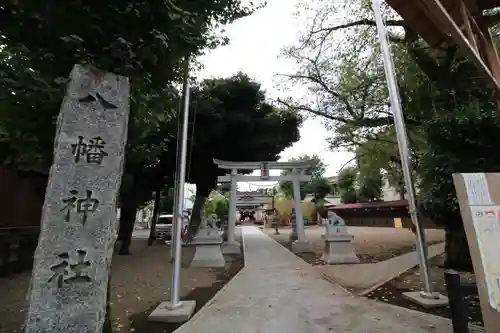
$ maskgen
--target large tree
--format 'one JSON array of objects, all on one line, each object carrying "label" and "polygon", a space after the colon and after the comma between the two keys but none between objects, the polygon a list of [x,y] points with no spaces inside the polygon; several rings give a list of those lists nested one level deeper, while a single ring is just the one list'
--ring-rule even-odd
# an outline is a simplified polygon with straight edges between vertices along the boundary
[{"label": "large tree", "polygon": [[[192,89],[188,148],[189,146],[187,177],[189,182],[196,185],[196,194],[193,210],[191,228],[187,237],[194,235],[200,223],[200,213],[206,198],[216,186],[218,176],[224,175],[229,171],[220,169],[213,163],[213,158],[235,161],[266,161],[277,160],[281,151],[295,142],[299,139],[298,127],[301,122],[301,118],[297,113],[278,108],[266,102],[265,93],[260,89],[260,84],[252,80],[246,74],[239,73],[231,77],[225,78],[206,79]],[[164,170],[171,169],[175,166],[175,160],[171,154],[165,154],[162,158]]]},{"label": "large tree", "polygon": [[357,191],[356,186],[357,186],[356,181],[358,172],[357,168],[353,167],[346,167],[340,171],[338,175],[337,185],[342,203],[354,203],[358,201]]},{"label": "large tree", "polygon": [[[347,147],[353,150],[367,142],[381,139],[381,133],[387,132],[393,123],[380,54],[375,24],[369,2],[363,0],[341,4],[318,0],[307,8],[312,11],[310,23],[298,44],[287,49],[285,53],[299,63],[298,72],[287,75],[292,83],[306,85],[314,97],[303,100],[295,98],[282,101],[282,103],[298,110],[303,110],[327,119],[327,126],[333,133],[331,140],[332,148]],[[425,178],[429,171],[418,157],[430,146],[438,143],[429,141],[430,137],[427,132],[435,121],[452,114],[458,118],[462,117],[469,118],[471,106],[488,104],[494,92],[483,80],[472,63],[465,59],[456,46],[447,44],[433,49],[429,48],[389,7],[383,9],[391,42],[405,122],[408,128],[412,156],[417,172],[416,179]],[[440,220],[451,207],[437,204],[445,202],[444,198],[435,197],[434,213],[428,212],[435,222],[444,224],[447,228],[447,243],[452,245],[461,237],[463,242],[463,226],[459,219]],[[460,258],[459,254],[450,252],[460,246],[447,246],[447,257]],[[442,179],[434,178],[437,184],[448,181],[452,175],[443,173]],[[467,266],[468,256],[461,253],[465,265],[453,264],[462,268]],[[426,191],[429,183],[422,181],[421,190]],[[442,214],[435,214],[440,209]],[[428,200],[432,199],[428,196],[424,196]]]},{"label": "large tree", "polygon": [[10,163],[17,167],[30,166],[43,171],[48,169],[51,163],[53,134],[66,77],[75,63],[91,64],[102,70],[109,71],[129,77],[131,81],[131,103],[125,167],[120,197],[122,211],[120,225],[121,253],[127,253],[136,211],[143,202],[150,199],[152,191],[160,190],[166,179],[158,180],[154,172],[160,155],[171,137],[170,123],[176,110],[179,93],[175,88],[182,76],[183,63],[188,56],[194,57],[208,47],[214,47],[226,41],[216,32],[219,25],[229,23],[252,12],[254,7],[243,6],[239,0],[222,0],[206,2],[178,1],[151,1],[139,0],[132,3],[117,1],[102,3],[95,2],[67,1],[60,3],[56,1],[9,1],[2,5],[2,18],[0,28],[0,45],[3,45],[0,72],[0,83],[7,88],[4,93],[9,97],[5,106],[0,104],[0,111],[7,121],[0,125],[2,132],[3,163]]}]

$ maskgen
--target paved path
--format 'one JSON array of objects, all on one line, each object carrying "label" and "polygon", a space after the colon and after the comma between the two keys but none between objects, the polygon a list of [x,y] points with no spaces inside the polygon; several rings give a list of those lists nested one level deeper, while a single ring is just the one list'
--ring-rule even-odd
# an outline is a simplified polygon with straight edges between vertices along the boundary
[{"label": "paved path", "polygon": [[[364,295],[393,279],[419,264],[417,253],[414,251],[381,262],[368,264],[340,265],[335,265],[315,266],[327,279],[334,281],[347,288],[353,288],[355,292]],[[428,258],[432,258],[443,253],[445,245],[444,243],[440,243],[428,247]]]},{"label": "paved path", "polygon": [[178,329],[175,333],[326,333],[382,333],[448,333],[452,332],[449,320],[418,312],[348,295],[340,289],[321,278],[311,266],[265,235],[256,227],[244,226],[242,232],[244,240],[246,267],[201,310],[187,323]]}]

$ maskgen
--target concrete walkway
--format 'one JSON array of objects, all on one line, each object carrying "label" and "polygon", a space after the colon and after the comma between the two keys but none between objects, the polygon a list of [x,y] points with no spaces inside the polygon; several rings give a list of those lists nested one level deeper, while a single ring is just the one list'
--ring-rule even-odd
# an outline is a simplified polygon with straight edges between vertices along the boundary
[{"label": "concrete walkway", "polygon": [[[353,289],[356,294],[361,295],[365,295],[384,284],[397,277],[419,264],[418,260],[417,253],[414,251],[387,260],[376,263],[364,264],[336,265],[315,266],[327,280],[333,281],[349,289]],[[432,258],[443,253],[445,245],[444,243],[440,243],[428,247],[428,258]]]},{"label": "concrete walkway", "polygon": [[451,333],[452,329],[449,320],[442,318],[361,298],[350,296],[341,289],[324,280],[311,266],[268,237],[257,228],[252,226],[243,226],[242,231],[245,253],[245,268],[231,281],[187,323],[174,332],[179,333],[324,333],[328,332],[337,333],[424,333]]}]

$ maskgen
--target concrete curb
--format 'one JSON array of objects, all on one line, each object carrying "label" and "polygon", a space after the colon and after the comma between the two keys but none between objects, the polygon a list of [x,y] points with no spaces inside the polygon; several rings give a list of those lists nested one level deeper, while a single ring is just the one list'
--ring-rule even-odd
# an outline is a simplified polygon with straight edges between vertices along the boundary
[{"label": "concrete curb", "polygon": [[245,260],[246,256],[246,251],[244,237],[242,231],[241,236],[241,242],[243,259],[244,263],[244,267],[229,281],[225,285],[201,308],[194,314],[192,318],[178,328],[172,333],[181,333],[187,330],[192,323],[196,322],[199,318],[204,310],[211,305],[215,303],[215,301],[219,294],[226,290],[231,284],[235,279],[237,277],[244,272],[247,265]]},{"label": "concrete curb", "polygon": [[342,290],[347,294],[351,296],[355,296],[357,295],[353,293],[331,278],[327,275],[323,273],[320,273],[320,276],[325,280],[332,284],[333,284],[338,287],[338,288]]},{"label": "concrete curb", "polygon": [[[364,296],[373,291],[377,289],[381,286],[385,284],[402,275],[415,267],[419,266],[418,262],[417,264],[406,269],[401,271],[398,275],[385,279],[364,290],[359,293],[356,294],[359,296]],[[432,256],[428,256],[428,259],[431,259],[442,254],[443,252],[439,253],[436,253],[436,254]]]}]

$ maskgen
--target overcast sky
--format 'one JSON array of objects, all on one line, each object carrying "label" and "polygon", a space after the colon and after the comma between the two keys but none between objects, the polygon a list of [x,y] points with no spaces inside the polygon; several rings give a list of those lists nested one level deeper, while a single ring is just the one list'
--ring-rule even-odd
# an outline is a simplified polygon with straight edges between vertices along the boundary
[{"label": "overcast sky", "polygon": [[[239,71],[245,72],[251,77],[261,83],[269,98],[286,97],[292,93],[276,90],[276,84],[280,79],[275,75],[294,72],[294,63],[279,56],[284,46],[294,44],[304,26],[304,21],[299,17],[294,16],[295,7],[299,0],[268,0],[268,5],[251,16],[239,20],[226,28],[226,34],[230,40],[228,46],[220,47],[200,58],[204,65],[204,69],[197,75],[201,78],[211,77],[230,76]],[[335,175],[342,166],[353,157],[350,153],[342,152],[333,152],[328,149],[326,140],[328,134],[322,123],[320,118],[306,120],[300,130],[301,139],[291,147],[282,152],[281,156],[283,161],[303,154],[318,154],[327,166],[326,176]],[[238,189],[247,189],[249,185],[240,184]]]}]

